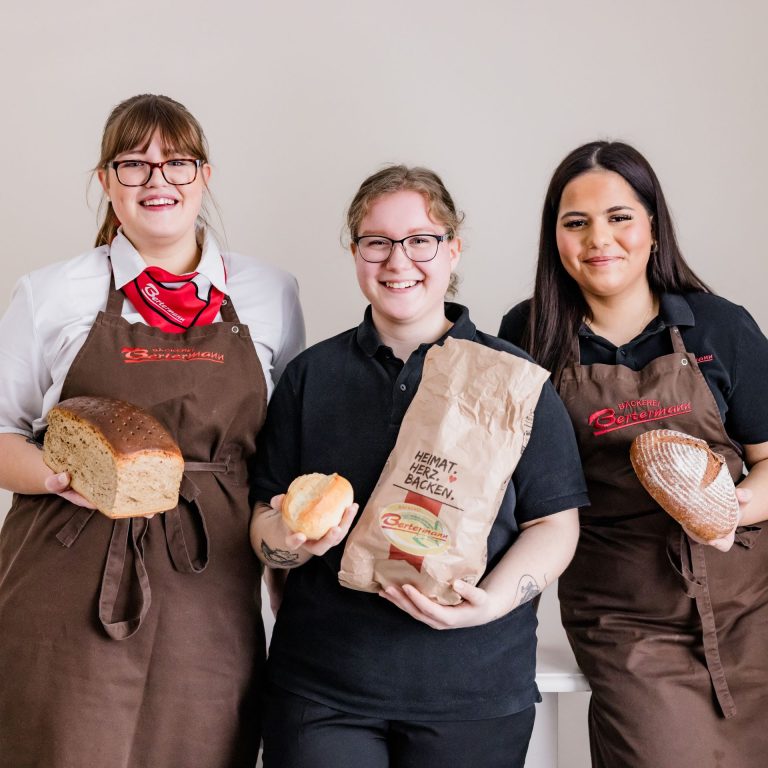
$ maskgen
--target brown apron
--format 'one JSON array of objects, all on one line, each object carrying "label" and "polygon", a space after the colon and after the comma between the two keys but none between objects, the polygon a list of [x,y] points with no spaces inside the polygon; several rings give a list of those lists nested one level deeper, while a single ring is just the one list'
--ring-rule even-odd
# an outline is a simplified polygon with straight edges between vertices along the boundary
[{"label": "brown apron", "polygon": [[675,428],[706,440],[714,450],[724,455],[734,480],[740,479],[743,467],[740,453],[726,433],[714,398],[691,352],[687,352],[677,327],[670,328],[674,352],[657,359],[638,372],[621,365],[579,365],[578,339],[574,339],[574,364],[565,369],[558,387],[575,427],[592,504],[581,516],[581,535],[575,559],[560,579],[559,593],[564,626],[579,663],[592,687],[589,720],[593,767],[602,768],[761,768],[768,764],[768,540],[756,526],[739,528],[735,546],[727,554],[692,541],[651,499],[634,475],[629,458],[630,442],[645,429]]},{"label": "brown apron", "polygon": [[151,411],[178,440],[186,461],[179,507],[162,515],[114,521],[52,495],[15,496],[0,538],[0,765],[16,768],[253,768],[259,744],[258,689],[265,651],[258,592],[260,566],[250,547],[247,460],[253,453],[266,408],[266,382],[247,327],[240,324],[231,301],[221,306],[222,322],[174,334],[121,318],[123,295],[111,286],[106,310],[99,315],[67,375],[61,396],[102,395],[128,400]]}]

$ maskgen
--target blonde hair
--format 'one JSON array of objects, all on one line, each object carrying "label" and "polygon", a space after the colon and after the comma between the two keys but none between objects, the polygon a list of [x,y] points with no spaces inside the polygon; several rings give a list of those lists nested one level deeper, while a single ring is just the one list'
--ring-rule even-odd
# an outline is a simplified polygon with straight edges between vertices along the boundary
[{"label": "blonde hair", "polygon": [[[400,164],[385,167],[364,180],[348,208],[346,220],[349,237],[353,240],[358,236],[361,223],[373,203],[380,197],[404,190],[417,192],[423,195],[426,201],[429,216],[446,227],[451,239],[456,237],[464,218],[464,214],[458,211],[452,198],[439,176],[433,171],[424,167],[410,167]],[[459,280],[457,275],[452,273],[447,292],[448,297],[452,297],[456,294]]]},{"label": "blonde hair", "polygon": [[[104,128],[99,161],[93,172],[108,168],[108,164],[119,154],[135,149],[146,150],[154,134],[158,132],[165,152],[179,152],[208,164],[208,145],[201,126],[194,116],[181,104],[166,96],[150,94],[145,94],[132,97],[118,104],[109,115]],[[119,224],[111,203],[107,201],[106,210],[101,221],[95,244],[97,247],[105,244],[109,245],[116,235]],[[204,207],[199,217],[199,224],[207,225],[207,217]],[[103,208],[104,198],[102,197],[100,212]]]}]

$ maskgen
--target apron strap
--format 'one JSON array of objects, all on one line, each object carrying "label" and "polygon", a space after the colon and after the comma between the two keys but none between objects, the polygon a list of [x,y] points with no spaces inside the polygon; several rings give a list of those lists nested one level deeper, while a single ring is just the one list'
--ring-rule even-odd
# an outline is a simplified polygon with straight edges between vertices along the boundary
[{"label": "apron strap", "polygon": [[690,539],[682,529],[675,526],[671,528],[667,540],[667,554],[672,567],[681,579],[685,593],[695,600],[702,627],[702,637],[706,666],[710,676],[717,700],[725,719],[734,718],[737,712],[726,678],[720,655],[715,618],[708,583],[704,545]]},{"label": "apron strap", "polygon": [[75,512],[61,529],[56,536],[57,539],[63,546],[68,548],[72,546],[93,515],[96,510],[83,507],[78,507]]},{"label": "apron strap", "polygon": [[[148,520],[140,518],[115,520],[103,574],[99,602],[99,618],[107,634],[116,641],[129,638],[138,631],[151,605],[151,590],[143,556],[143,539],[148,527]],[[132,550],[134,574],[139,584],[139,609],[137,615],[121,620],[115,620],[114,615],[128,547]]]},{"label": "apron strap", "polygon": [[179,506],[163,514],[163,523],[169,554],[175,569],[181,573],[201,573],[208,565],[210,554],[210,542],[206,523],[202,508],[197,500],[201,489],[190,479],[185,470],[180,489],[180,494],[190,505],[190,511],[194,511],[199,521],[202,534],[202,543],[200,556],[194,558],[190,555],[181,521],[181,515]]},{"label": "apron strap", "polygon": [[[121,640],[131,637],[139,628],[149,609],[151,602],[151,589],[143,555],[143,539],[149,527],[149,520],[143,517],[115,519],[101,582],[99,602],[99,620],[110,638]],[[185,462],[185,469],[179,494],[191,505],[191,509],[198,519],[202,536],[201,555],[194,558],[190,553],[182,525],[179,507],[162,514],[164,531],[170,557],[174,567],[179,573],[201,573],[208,565],[210,554],[210,541],[204,514],[198,499],[201,489],[188,477],[187,472],[215,472],[228,473],[231,469],[229,457],[223,462]],[[139,607],[137,615],[125,619],[115,620],[114,614],[126,559],[130,548],[133,561],[133,570],[139,589]],[[96,510],[78,507],[55,537],[62,546],[69,548],[74,544]]]}]

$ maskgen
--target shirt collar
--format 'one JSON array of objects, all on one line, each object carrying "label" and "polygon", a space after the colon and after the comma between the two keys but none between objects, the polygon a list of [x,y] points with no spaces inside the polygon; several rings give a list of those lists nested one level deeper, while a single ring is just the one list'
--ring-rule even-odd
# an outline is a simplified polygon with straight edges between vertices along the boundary
[{"label": "shirt collar", "polygon": [[683,295],[670,293],[664,293],[660,299],[660,303],[659,316],[666,326],[695,326],[695,318],[692,310],[687,300]]},{"label": "shirt collar", "polygon": [[[441,344],[448,337],[473,340],[476,334],[476,327],[470,318],[468,310],[465,306],[451,302],[445,302],[445,317],[453,323],[450,329],[439,339],[434,343]],[[357,329],[356,339],[359,346],[368,357],[373,357],[379,349],[385,346],[382,342],[373,322],[371,305],[366,308],[363,320]],[[429,348],[432,344],[421,344],[419,349]]]},{"label": "shirt collar", "polygon": [[[695,326],[695,318],[692,310],[686,298],[680,294],[666,293],[661,295],[659,303],[659,312],[657,317],[650,326],[648,333],[655,333],[672,326]],[[594,332],[583,322],[578,330],[579,336],[594,337]]]},{"label": "shirt collar", "polygon": [[[148,266],[133,245],[123,233],[120,227],[116,236],[113,240],[110,247],[110,255],[116,288],[120,289],[125,285],[133,280]],[[196,271],[208,278],[215,287],[224,293],[226,292],[226,275],[223,261],[219,247],[213,235],[206,229],[200,229],[198,233],[198,239],[202,237],[202,247],[201,258]]]}]

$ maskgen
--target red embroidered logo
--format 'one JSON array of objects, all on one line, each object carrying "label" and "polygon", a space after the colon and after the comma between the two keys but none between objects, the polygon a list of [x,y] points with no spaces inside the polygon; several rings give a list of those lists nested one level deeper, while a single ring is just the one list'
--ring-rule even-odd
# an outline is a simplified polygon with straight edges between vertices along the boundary
[{"label": "red embroidered logo", "polygon": [[712,361],[714,359],[714,355],[712,354],[708,354],[697,357],[696,360],[699,363]]},{"label": "red embroidered logo", "polygon": [[642,399],[622,402],[618,404],[616,409],[612,408],[604,408],[594,412],[588,418],[588,424],[593,427],[595,437],[614,431],[630,427],[637,424],[691,413],[693,409],[690,401],[666,406],[661,405],[660,401],[651,399]]},{"label": "red embroidered logo", "polygon": [[125,364],[167,361],[205,361],[219,364],[224,363],[224,353],[195,350],[191,348],[135,348],[125,347],[120,350]]}]

